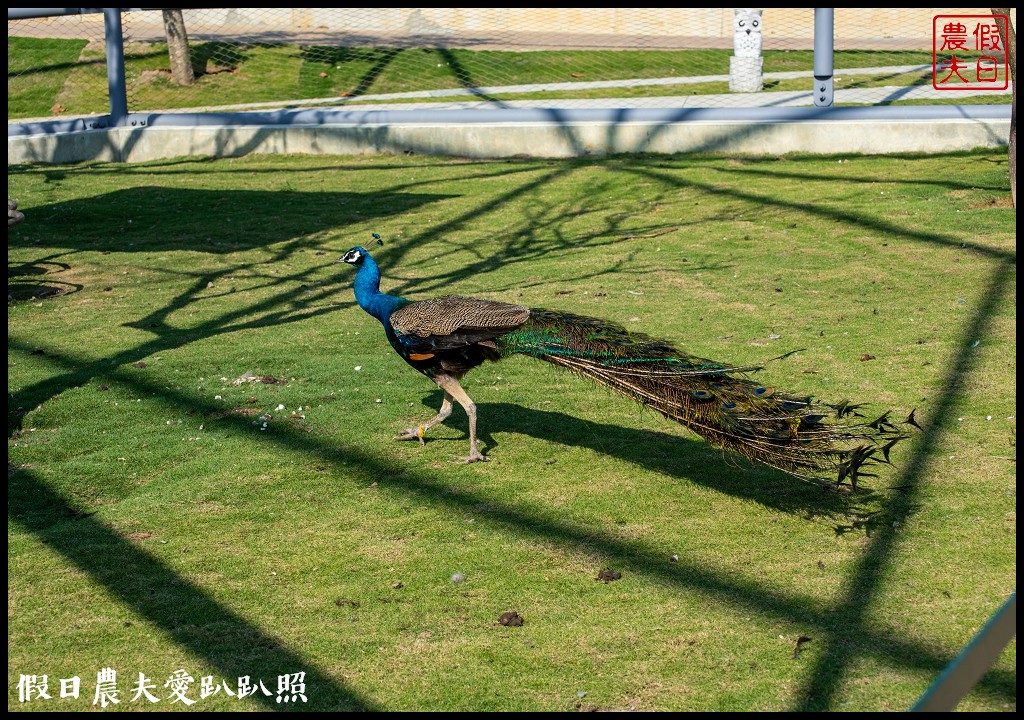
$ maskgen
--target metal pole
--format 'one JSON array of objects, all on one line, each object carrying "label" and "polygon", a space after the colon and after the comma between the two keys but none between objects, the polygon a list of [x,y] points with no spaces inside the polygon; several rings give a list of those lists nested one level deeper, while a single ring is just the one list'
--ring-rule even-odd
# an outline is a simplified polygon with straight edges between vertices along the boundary
[{"label": "metal pole", "polygon": [[814,84],[813,93],[815,107],[831,107],[834,103],[833,77],[834,73],[834,8],[815,8],[814,23]]},{"label": "metal pole", "polygon": [[101,12],[100,8],[8,8],[8,20],[25,19],[30,19],[43,17],[66,16]]},{"label": "metal pole", "polygon": [[975,685],[989,668],[994,664],[1015,634],[1016,595],[1015,591],[967,645],[942,672],[910,711],[917,712],[946,712],[954,710],[958,703]]},{"label": "metal pole", "polygon": [[110,115],[110,126],[125,126],[128,114],[126,90],[123,38],[120,8],[104,8],[105,37]]}]

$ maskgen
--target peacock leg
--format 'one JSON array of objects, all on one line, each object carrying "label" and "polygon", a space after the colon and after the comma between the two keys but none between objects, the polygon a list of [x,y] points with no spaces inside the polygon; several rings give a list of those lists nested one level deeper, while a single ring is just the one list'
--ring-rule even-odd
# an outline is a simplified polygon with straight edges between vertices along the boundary
[{"label": "peacock leg", "polygon": [[418,439],[422,445],[424,442],[423,436],[428,429],[436,424],[441,423],[451,415],[453,407],[453,399],[450,393],[445,391],[442,405],[437,415],[426,422],[416,427],[406,429],[399,435],[394,438],[396,440],[413,440]]},{"label": "peacock leg", "polygon": [[462,406],[467,413],[469,425],[470,443],[470,454],[463,459],[465,463],[469,463],[489,460],[478,450],[476,432],[476,424],[477,418],[475,405],[458,382],[458,379],[451,375],[442,374],[434,377],[435,381],[441,389],[446,392],[446,396],[450,396]]}]

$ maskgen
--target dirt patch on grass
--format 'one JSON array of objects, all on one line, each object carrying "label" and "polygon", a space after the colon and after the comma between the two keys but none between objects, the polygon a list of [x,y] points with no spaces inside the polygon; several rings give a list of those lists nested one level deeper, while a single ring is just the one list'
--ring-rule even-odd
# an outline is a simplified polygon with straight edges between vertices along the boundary
[{"label": "dirt patch on grass", "polygon": [[971,205],[971,209],[1013,208],[1012,196],[1008,194],[1004,196],[992,198],[988,198],[985,200]]},{"label": "dirt patch on grass", "polygon": [[51,262],[29,263],[8,267],[8,304],[25,301],[37,301],[75,293],[85,286],[66,274],[70,268],[66,264]]}]

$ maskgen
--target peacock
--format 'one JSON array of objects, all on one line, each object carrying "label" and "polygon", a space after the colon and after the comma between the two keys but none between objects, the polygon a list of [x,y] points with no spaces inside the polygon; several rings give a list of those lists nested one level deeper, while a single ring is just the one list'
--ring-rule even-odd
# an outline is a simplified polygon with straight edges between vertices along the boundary
[{"label": "peacock", "polygon": [[455,401],[467,412],[469,428],[469,455],[462,459],[468,463],[489,460],[478,450],[477,409],[459,381],[470,370],[489,360],[495,361],[513,355],[527,355],[565,368],[637,401],[678,422],[730,456],[748,458],[798,477],[837,487],[846,481],[855,489],[860,477],[874,476],[864,470],[877,462],[890,462],[891,448],[909,435],[899,426],[918,426],[912,411],[904,422],[891,420],[889,411],[869,423],[859,410],[864,405],[845,402],[829,405],[759,384],[745,376],[761,366],[737,366],[697,357],[677,349],[671,343],[627,330],[618,324],[576,314],[460,295],[413,301],[382,293],[380,269],[366,248],[357,245],[337,260],[357,267],[353,291],[359,307],[381,322],[390,345],[409,365],[431,378],[445,394],[439,412],[432,418],[399,434],[395,439],[424,441],[425,432],[451,415]]}]

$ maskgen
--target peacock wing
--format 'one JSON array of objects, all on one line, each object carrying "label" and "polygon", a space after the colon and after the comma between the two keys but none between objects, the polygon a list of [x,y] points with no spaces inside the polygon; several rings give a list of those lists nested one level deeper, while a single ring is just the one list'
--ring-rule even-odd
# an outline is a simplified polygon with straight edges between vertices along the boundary
[{"label": "peacock wing", "polygon": [[520,327],[530,316],[530,308],[497,301],[458,295],[450,295],[435,299],[409,303],[396,310],[388,319],[396,334],[405,345],[414,351],[450,349],[488,341],[513,331]]}]

